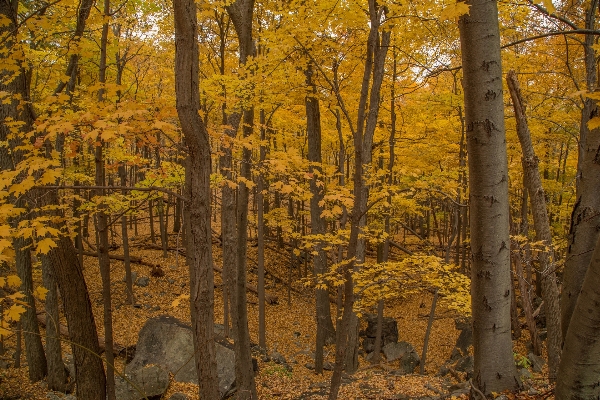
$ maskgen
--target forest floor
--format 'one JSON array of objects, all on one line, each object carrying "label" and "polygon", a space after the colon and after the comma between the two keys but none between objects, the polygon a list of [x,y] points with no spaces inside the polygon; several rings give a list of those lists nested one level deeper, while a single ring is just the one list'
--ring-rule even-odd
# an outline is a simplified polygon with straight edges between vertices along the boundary
[{"label": "forest floor", "polygon": [[[270,351],[274,349],[285,357],[292,370],[288,371],[280,366],[260,359],[256,382],[259,399],[325,399],[332,372],[325,371],[323,375],[318,375],[304,366],[314,361],[307,355],[314,350],[315,336],[314,302],[311,289],[298,282],[293,283],[293,290],[288,292],[289,261],[286,252],[269,248],[266,252],[267,292],[278,296],[278,304],[266,306],[267,345]],[[186,300],[174,307],[174,301],[181,296],[189,293],[189,279],[185,258],[173,251],[164,259],[161,251],[153,249],[148,236],[132,238],[131,254],[160,265],[165,276],[153,277],[148,266],[132,264],[132,270],[139,277],[149,277],[149,284],[145,287],[134,286],[137,306],[126,305],[123,262],[111,260],[113,297],[114,341],[124,346],[135,345],[140,329],[149,318],[167,314],[189,323],[190,317]],[[437,398],[447,391],[447,386],[458,382],[449,376],[442,378],[435,375],[449,357],[459,333],[454,324],[454,314],[438,306],[430,337],[424,376],[416,374],[397,376],[388,373],[395,368],[383,362],[373,366],[360,357],[359,370],[349,383],[342,385],[339,399],[366,399]],[[428,316],[433,296],[428,292],[387,302],[384,315],[397,319],[400,340],[410,342],[421,356]],[[23,353],[22,368],[0,368],[0,399],[47,399],[48,393],[44,382],[28,383],[25,357]],[[90,294],[99,335],[103,335],[101,281],[96,257],[85,257],[84,273]],[[543,373],[535,374],[526,384],[532,390],[510,395],[507,399],[552,399],[551,390]],[[252,342],[258,342],[258,308],[256,295],[248,292],[249,329]],[[215,322],[223,324],[223,307],[220,275],[215,273]],[[197,386],[172,382],[163,399],[178,391],[187,394],[190,399],[198,399]],[[15,349],[15,336],[5,339],[6,352],[0,358],[5,364],[13,364],[12,355]],[[256,284],[255,266],[256,248],[249,244],[249,282]],[[515,343],[514,350],[520,357],[527,354],[524,338]],[[221,249],[217,242],[213,247],[215,265],[222,266]],[[334,362],[334,346],[328,346],[325,352],[327,361]],[[125,359],[118,358],[116,368],[121,372],[125,367]],[[41,273],[38,268],[35,273],[36,286],[41,283]],[[300,271],[292,270],[293,281],[297,280]],[[70,353],[70,346],[63,342],[65,353]],[[122,249],[116,249],[113,254],[122,254]],[[39,304],[37,309],[42,310],[44,305]],[[335,304],[331,313],[335,316]]]}]

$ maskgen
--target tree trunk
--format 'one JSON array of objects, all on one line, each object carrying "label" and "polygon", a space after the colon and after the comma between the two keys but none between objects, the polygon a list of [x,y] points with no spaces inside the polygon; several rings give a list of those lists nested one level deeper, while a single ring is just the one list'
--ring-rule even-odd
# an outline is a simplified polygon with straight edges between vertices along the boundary
[{"label": "tree trunk", "polygon": [[502,78],[497,3],[483,0],[471,0],[466,3],[471,6],[469,14],[460,17],[459,22],[464,76],[463,80],[469,173],[471,245],[472,251],[472,300],[474,359],[474,374],[473,383],[485,394],[518,388],[520,383],[513,358],[510,322],[510,258],[508,176],[502,90]]},{"label": "tree trunk", "polygon": [[55,279],[49,264],[45,258],[43,261],[43,279],[44,287],[48,290],[45,301],[46,319],[46,353],[48,369],[48,374],[47,379],[48,389],[65,393],[67,376],[62,356],[62,351],[60,338],[59,317],[58,292]]},{"label": "tree trunk", "polygon": [[189,201],[185,205],[185,224],[189,230],[186,235],[188,248],[187,253],[190,275],[190,303],[196,368],[198,377],[200,399],[219,399],[219,393],[214,336],[214,278],[212,262],[212,250],[210,216],[210,185],[211,163],[210,144],[207,130],[198,112],[200,108],[199,77],[199,55],[197,39],[197,25],[196,5],[193,0],[178,0],[173,3],[174,11],[176,52],[175,57],[175,69],[177,110],[188,151],[188,164],[186,170],[186,186]]},{"label": "tree trunk", "polygon": [[[355,157],[354,184],[354,205],[351,217],[351,229],[347,255],[351,258],[343,268],[344,280],[344,308],[336,341],[336,357],[329,396],[329,400],[337,399],[341,382],[342,369],[348,360],[347,355],[355,353],[357,342],[352,339],[357,326],[352,320],[356,320],[356,315],[353,311],[354,295],[354,286],[352,274],[356,265],[364,261],[364,245],[359,244],[359,234],[366,222],[366,216],[368,196],[368,189],[365,183],[366,178],[363,174],[364,165],[370,163],[374,132],[378,117],[380,92],[386,55],[388,50],[391,32],[385,31],[379,36],[379,27],[385,17],[383,8],[377,6],[374,0],[369,0],[370,31],[367,46],[367,55],[361,90],[356,129],[353,133],[354,137]],[[356,357],[352,357],[353,365],[346,365],[346,370],[356,370],[357,366],[355,363]],[[368,119],[365,118],[370,85],[371,89],[369,102]],[[371,86],[371,75],[373,79]]]},{"label": "tree trunk", "polygon": [[[310,186],[311,194],[310,205],[311,235],[324,235],[326,231],[325,221],[321,216],[323,209],[321,205],[324,194],[322,188],[322,178],[321,129],[320,111],[316,88],[312,81],[313,69],[310,64],[305,72],[307,85],[310,93],[305,100],[305,105],[307,120],[308,159],[310,163],[309,170],[311,175]],[[323,350],[327,340],[335,340],[335,330],[332,322],[329,301],[329,293],[328,289],[317,288],[315,301],[316,307],[316,320],[317,324],[315,362],[315,372],[319,374],[323,373]],[[314,244],[313,268],[318,281],[318,276],[327,272],[327,260],[323,242],[318,242]]]},{"label": "tree trunk", "polygon": [[[131,263],[130,258],[129,245],[127,221],[127,216],[125,213],[121,218],[121,226],[123,250],[124,266],[125,272],[126,294],[126,300],[128,304],[133,305],[135,301],[133,290],[133,282],[131,270]],[[124,164],[119,167],[119,172],[121,179],[121,185],[126,187],[126,170]],[[123,191],[123,195],[126,195],[126,191]]]},{"label": "tree trunk", "polygon": [[[587,126],[588,121],[599,114],[597,101],[586,97],[583,110],[580,129],[576,200],[571,216],[571,220],[563,279],[563,287],[561,299],[561,325],[564,338],[566,336],[573,311],[588,267],[590,263],[592,252],[600,232],[597,227],[600,226],[600,197],[597,192],[600,185],[600,164],[598,152],[600,148],[600,128],[589,130]],[[596,39],[591,35],[586,35],[585,44],[585,62],[587,77],[587,90],[591,92],[596,90],[597,82],[596,61],[595,52],[592,46]],[[598,6],[598,0],[592,0],[587,11],[586,28],[594,29],[595,14]]]},{"label": "tree trunk", "polygon": [[[29,365],[29,379],[35,382],[43,379],[47,372],[46,360],[37,322],[35,318],[35,301],[33,297],[33,282],[30,249],[32,242],[30,237],[16,237],[13,241],[17,274],[21,280],[21,291],[24,296],[23,300],[27,305],[26,309],[21,318],[21,328],[24,332],[24,337],[27,361]],[[34,112],[29,100],[29,93],[26,72],[22,66],[19,73],[9,78],[14,73],[4,70],[0,71],[0,91],[10,94],[0,106],[0,121],[12,120],[22,123],[19,133],[28,133],[33,130]],[[24,153],[16,148],[25,144],[21,135],[14,135],[7,124],[3,123],[0,126],[0,142],[9,144],[0,147],[0,170],[5,171],[14,170],[20,162],[24,161]],[[12,54],[12,48],[16,45],[18,27],[17,20],[18,2],[2,1],[0,5],[0,14],[6,22],[0,28],[0,35],[6,39],[2,44],[3,58],[9,58]],[[18,207],[30,207],[25,195],[18,199],[12,198],[11,203]],[[13,229],[17,230],[21,217],[10,218],[10,223]],[[21,175],[16,178],[17,183],[25,176]]]},{"label": "tree trunk", "polygon": [[600,385],[598,385],[598,376],[600,376],[600,338],[598,331],[600,324],[600,279],[600,238],[596,245],[579,294],[565,339],[563,352],[557,376],[555,395],[556,400],[587,399],[595,399],[600,398]]},{"label": "tree trunk", "polygon": [[[263,195],[264,185],[264,180],[262,170],[259,170],[257,188],[257,261],[258,265],[257,269],[258,279],[257,285],[258,291],[258,309],[259,346],[266,350],[266,327],[265,304],[265,283],[264,252],[265,248],[264,237],[264,199]],[[259,149],[259,168],[264,168],[263,163],[266,156],[266,149],[263,143],[266,137],[266,121],[264,109],[260,109],[260,139],[261,143]]]},{"label": "tree trunk", "polygon": [[522,160],[525,182],[528,191],[531,195],[530,200],[537,240],[542,241],[545,247],[539,254],[542,294],[546,312],[546,323],[548,334],[548,342],[547,340],[549,377],[550,383],[555,381],[560,358],[562,343],[562,332],[560,326],[560,313],[558,288],[556,282],[554,255],[550,225],[548,217],[544,190],[542,184],[538,167],[538,159],[534,151],[516,73],[511,70],[507,75],[507,81],[513,103],[517,125],[517,132],[522,149],[523,156]]},{"label": "tree trunk", "polygon": [[[257,399],[257,395],[251,356],[250,351],[250,341],[248,327],[246,292],[246,268],[248,207],[249,195],[247,186],[244,181],[238,183],[236,216],[237,228],[237,255],[235,291],[233,298],[235,342],[234,347],[236,355],[236,372],[237,398],[241,400],[250,399]],[[245,65],[248,57],[252,56],[255,52],[252,37],[252,25],[254,0],[237,0],[226,7],[227,11],[237,33],[239,45],[239,65]],[[248,137],[252,133],[254,121],[254,108],[246,106],[242,113],[242,137]],[[251,159],[251,150],[243,146],[242,153],[242,161],[240,169],[240,175],[247,180],[251,179],[250,163]]]}]

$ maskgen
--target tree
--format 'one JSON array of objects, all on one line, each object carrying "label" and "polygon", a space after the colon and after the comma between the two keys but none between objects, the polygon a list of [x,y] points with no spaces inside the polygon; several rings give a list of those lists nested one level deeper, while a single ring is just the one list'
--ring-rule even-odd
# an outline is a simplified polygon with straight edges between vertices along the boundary
[{"label": "tree", "polygon": [[470,13],[461,16],[459,22],[462,56],[463,78],[469,173],[472,264],[471,281],[474,357],[474,383],[484,394],[517,388],[520,384],[513,358],[510,323],[510,294],[511,290],[508,185],[508,173],[502,89],[502,75],[497,3],[478,0],[467,1]]},{"label": "tree", "polygon": [[[310,64],[305,72],[308,92],[305,102],[307,121],[308,160],[311,164],[308,169],[312,175],[310,182],[310,188],[312,195],[310,202],[311,224],[311,235],[325,235],[325,222],[321,215],[324,208],[320,205],[323,201],[323,180],[321,146],[322,141],[321,134],[321,123],[319,101],[315,86],[312,81],[313,69]],[[316,307],[317,334],[316,341],[315,372],[322,373],[323,368],[323,349],[327,340],[335,340],[335,333],[331,317],[328,289],[317,288],[315,301]],[[314,271],[315,275],[327,273],[327,258],[322,241],[317,236],[315,248],[316,253],[313,257]]]},{"label": "tree", "polygon": [[192,0],[174,0],[175,36],[176,49],[175,66],[177,110],[188,151],[188,162],[186,168],[186,190],[188,200],[185,205],[187,228],[187,257],[190,274],[190,301],[196,366],[198,377],[200,397],[206,399],[217,399],[219,395],[214,337],[214,282],[212,253],[210,201],[211,197],[210,186],[211,160],[210,144],[206,127],[198,112],[200,108],[199,77],[199,58],[198,53],[196,3]]},{"label": "tree", "polygon": [[555,393],[556,400],[585,399],[591,399],[600,397],[600,387],[597,382],[600,374],[600,337],[597,332],[600,325],[600,309],[597,305],[600,301],[600,239],[596,245],[588,266],[581,290],[576,303],[564,343],[563,353],[558,371]]},{"label": "tree", "polygon": [[548,332],[548,340],[547,344],[548,352],[549,376],[550,381],[555,381],[560,358],[562,343],[562,332],[560,326],[559,292],[556,282],[554,255],[550,225],[546,204],[546,197],[542,184],[538,166],[539,160],[534,151],[524,107],[516,74],[512,69],[507,75],[507,81],[517,121],[517,131],[523,154],[522,160],[525,186],[530,196],[530,200],[537,240],[542,241],[542,249],[539,256],[542,281],[542,295],[545,303],[546,317],[546,324]]}]

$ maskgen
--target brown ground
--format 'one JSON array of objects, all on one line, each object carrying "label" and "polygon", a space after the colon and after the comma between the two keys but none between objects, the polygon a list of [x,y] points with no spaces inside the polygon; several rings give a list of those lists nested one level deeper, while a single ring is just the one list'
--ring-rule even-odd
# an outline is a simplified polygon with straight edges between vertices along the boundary
[{"label": "brown ground", "polygon": [[[312,360],[298,352],[305,349],[314,349],[315,336],[314,305],[310,291],[299,284],[294,284],[304,295],[292,292],[289,305],[287,286],[267,278],[267,283],[268,291],[279,296],[279,304],[266,306],[267,332],[267,344],[270,349],[276,348],[290,363],[294,361],[292,373],[288,373],[278,366],[259,360],[259,372],[256,378],[259,399],[297,399],[304,393],[327,387],[331,372],[318,376],[303,366]],[[138,332],[148,318],[168,314],[189,322],[189,311],[184,300],[177,308],[172,306],[174,299],[189,292],[187,268],[181,255],[170,252],[168,258],[163,259],[160,251],[141,248],[149,241],[148,237],[134,238],[132,254],[161,265],[166,276],[150,278],[150,286],[143,288],[134,286],[135,295],[142,308],[125,305],[125,284],[121,281],[124,275],[122,262],[112,261],[112,268],[115,342],[128,346],[136,343]],[[443,316],[434,321],[429,346],[425,376],[414,375],[399,377],[388,375],[388,371],[395,368],[386,365],[372,366],[362,360],[356,381],[342,387],[339,399],[390,399],[396,394],[415,396],[437,396],[443,380],[434,375],[449,357],[458,334],[454,326],[454,315],[439,307],[437,314]],[[432,298],[431,294],[425,293],[405,300],[396,300],[387,304],[384,315],[396,318],[400,335],[399,340],[411,343],[420,355]],[[27,379],[27,368],[0,370],[0,398],[46,399],[45,383],[30,384]],[[101,284],[96,258],[86,257],[84,271],[91,298],[99,334],[103,335]],[[287,277],[286,259],[273,251],[267,251],[266,269],[281,277]],[[249,307],[250,334],[253,342],[258,342],[258,308],[254,294],[248,293]],[[191,399],[199,399],[195,385],[172,383],[164,399],[178,391],[189,395]],[[221,292],[216,288],[215,321],[221,323],[223,318]],[[5,340],[8,350],[2,358],[9,360],[15,348],[14,336]],[[150,268],[132,263],[132,269],[140,276],[150,276]],[[214,245],[215,264],[221,266],[221,251],[219,245]],[[516,343],[515,352],[523,355],[527,353],[524,343]],[[329,361],[334,362],[333,346],[325,350]],[[256,249],[250,246],[249,259],[256,260]],[[121,359],[117,363],[117,369],[123,371],[125,361]],[[544,377],[536,377],[536,385],[544,384]],[[255,283],[256,276],[250,272],[248,280]],[[520,394],[521,399],[539,397]],[[69,346],[64,345],[65,351],[70,352]],[[216,277],[216,283],[220,285],[220,277]],[[326,398],[321,396],[315,396],[310,399]],[[115,250],[115,254],[122,254],[121,250]],[[40,281],[39,270],[35,278]],[[301,336],[295,337],[294,332],[299,332]],[[249,260],[249,267],[253,267],[253,262]],[[152,310],[158,306],[161,310]]]}]

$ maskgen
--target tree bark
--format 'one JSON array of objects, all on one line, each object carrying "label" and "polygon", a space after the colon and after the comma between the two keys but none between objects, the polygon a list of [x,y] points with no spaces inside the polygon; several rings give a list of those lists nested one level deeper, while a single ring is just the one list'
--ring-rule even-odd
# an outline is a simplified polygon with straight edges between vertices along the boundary
[{"label": "tree bark", "polygon": [[[310,184],[311,195],[310,204],[311,235],[318,236],[326,233],[325,221],[321,216],[323,209],[321,205],[324,195],[322,187],[322,178],[321,125],[319,101],[317,97],[316,87],[312,81],[313,69],[310,64],[305,72],[307,85],[309,89],[309,93],[305,99],[305,105],[307,120],[307,133],[309,170],[311,175]],[[335,340],[335,331],[332,321],[329,300],[329,293],[328,289],[317,288],[315,301],[317,329],[316,337],[315,372],[319,374],[323,373],[323,350],[327,340]],[[327,258],[323,243],[318,241],[314,246],[313,266],[315,277],[327,272]]]},{"label": "tree bark", "polygon": [[[594,246],[600,232],[597,227],[600,226],[600,197],[597,192],[600,185],[600,128],[590,130],[587,126],[588,121],[599,115],[597,101],[586,97],[582,113],[579,143],[579,152],[577,172],[577,187],[576,192],[577,198],[572,212],[568,240],[568,244],[563,279],[563,287],[561,299],[561,324],[563,337],[566,337],[573,311],[590,261]],[[587,90],[591,92],[596,91],[597,81],[597,65],[595,51],[592,46],[595,42],[593,35],[586,35],[584,46]],[[598,6],[598,0],[592,0],[586,12],[586,28],[595,28],[595,16]]]},{"label": "tree bark", "polygon": [[474,359],[474,374],[473,383],[485,394],[518,388],[520,383],[513,358],[510,322],[510,258],[508,176],[502,90],[502,78],[497,3],[483,0],[469,0],[470,13],[460,17],[459,22],[464,76],[463,80],[469,173],[471,245],[472,251],[472,300]]},{"label": "tree bark", "polygon": [[598,376],[600,376],[600,337],[598,333],[600,326],[600,281],[600,238],[596,245],[579,295],[573,313],[564,343],[564,347],[557,377],[555,396],[556,400],[587,399],[595,399],[600,398],[600,385],[598,385]]},{"label": "tree bark", "polygon": [[[343,268],[344,282],[344,308],[336,340],[336,357],[329,396],[329,400],[337,399],[341,382],[342,371],[346,362],[346,370],[355,371],[357,367],[355,331],[357,335],[356,315],[353,310],[354,298],[354,286],[352,274],[356,266],[364,260],[364,244],[359,244],[359,233],[365,227],[368,196],[368,189],[365,183],[364,168],[371,160],[373,137],[378,115],[380,90],[383,77],[384,64],[390,40],[391,33],[387,31],[382,32],[381,38],[379,32],[380,24],[385,17],[383,8],[378,6],[374,0],[369,0],[370,31],[367,46],[367,55],[363,77],[358,112],[356,131],[353,132],[355,153],[354,188],[354,205],[351,217],[351,229],[347,255],[351,257]],[[364,117],[367,110],[367,99],[369,99],[369,108],[368,118]],[[371,90],[369,98],[369,86]]]},{"label": "tree bark", "polygon": [[214,275],[212,267],[212,257],[210,200],[211,196],[210,187],[211,161],[210,144],[207,130],[198,112],[200,108],[199,77],[199,53],[197,39],[197,25],[196,5],[193,0],[174,0],[175,40],[176,45],[175,66],[176,106],[184,138],[188,148],[188,162],[186,170],[186,187],[189,201],[185,205],[185,223],[188,230],[186,235],[188,248],[187,255],[190,274],[190,303],[196,368],[198,377],[200,399],[218,399],[219,394],[214,335]]},{"label": "tree bark", "polygon": [[[29,91],[25,66],[19,63],[15,66],[19,69],[19,73],[14,76],[8,71],[0,71],[0,90],[9,94],[8,101],[3,102],[0,106],[0,118],[3,122],[0,126],[0,141],[8,144],[8,149],[5,145],[0,148],[0,170],[5,171],[14,170],[20,162],[24,161],[24,152],[16,148],[24,144],[21,134],[32,132],[35,115],[29,100]],[[13,241],[17,274],[21,280],[21,291],[24,295],[23,301],[28,305],[21,318],[20,326],[23,331],[27,361],[29,366],[29,377],[31,381],[38,381],[44,378],[47,372],[47,366],[38,326],[35,316],[35,301],[33,297],[33,283],[31,257],[29,246],[33,243],[30,237],[16,237]],[[13,46],[17,45],[18,15],[18,2],[2,1],[0,5],[0,15],[7,21],[0,29],[0,34],[6,38],[2,47],[4,53],[3,57],[7,60],[11,59]],[[10,199],[16,207],[32,207],[30,196],[26,195],[17,199]],[[23,124],[16,136],[4,121],[12,119]],[[23,217],[10,218],[10,224],[15,230]],[[23,179],[22,175],[15,179]]]},{"label": "tree bark", "polygon": [[[235,293],[233,297],[234,321],[233,327],[235,334],[236,371],[237,399],[257,399],[257,394],[251,357],[246,298],[246,267],[248,208],[249,193],[248,188],[243,180],[238,184],[236,217],[237,231],[237,248]],[[252,36],[252,25],[254,6],[254,0],[237,0],[226,7],[237,34],[239,45],[239,65],[245,65],[248,58],[255,54]],[[242,137],[248,137],[252,133],[254,121],[254,107],[245,105],[242,110],[241,116],[242,120]],[[242,162],[240,168],[240,176],[247,180],[251,179],[250,163],[251,159],[251,150],[243,146],[242,153]],[[235,119],[239,121],[239,117],[235,115]]]},{"label": "tree bark", "polygon": [[530,195],[530,200],[537,240],[543,242],[544,248],[539,253],[542,294],[546,312],[546,323],[548,334],[547,346],[548,350],[548,358],[549,380],[554,383],[559,363],[562,344],[562,333],[560,325],[560,317],[559,296],[555,273],[554,250],[552,244],[552,238],[546,204],[545,194],[542,184],[538,166],[538,160],[533,147],[524,107],[516,74],[512,69],[507,75],[507,81],[515,112],[517,123],[517,132],[522,149],[523,156],[522,160],[525,184]]},{"label": "tree bark", "polygon": [[47,290],[45,301],[46,319],[45,323],[46,327],[46,351],[48,370],[47,383],[49,389],[56,391],[65,392],[67,375],[66,377],[65,367],[62,356],[62,351],[60,337],[58,295],[58,291],[51,267],[45,258],[42,267],[43,280],[44,286]]}]

